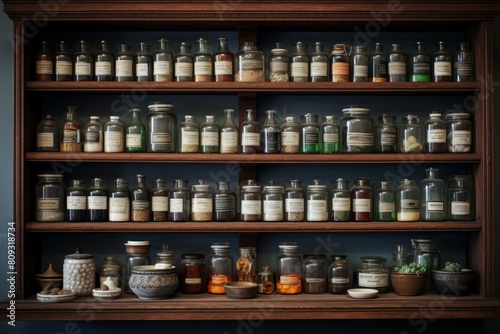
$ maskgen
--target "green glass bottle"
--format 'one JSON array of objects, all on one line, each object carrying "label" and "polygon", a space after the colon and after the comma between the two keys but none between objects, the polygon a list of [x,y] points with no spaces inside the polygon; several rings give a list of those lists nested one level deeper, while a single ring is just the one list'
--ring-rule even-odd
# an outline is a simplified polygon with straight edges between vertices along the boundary
[{"label": "green glass bottle", "polygon": [[130,109],[129,112],[130,115],[128,124],[126,125],[125,132],[125,152],[146,152],[146,138],[145,127],[141,120],[140,115],[141,109]]}]

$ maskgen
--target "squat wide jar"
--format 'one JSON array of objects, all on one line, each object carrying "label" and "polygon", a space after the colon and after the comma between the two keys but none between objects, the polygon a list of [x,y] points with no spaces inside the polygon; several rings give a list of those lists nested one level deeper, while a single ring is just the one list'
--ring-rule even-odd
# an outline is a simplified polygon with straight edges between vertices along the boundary
[{"label": "squat wide jar", "polygon": [[370,116],[370,109],[363,106],[347,106],[342,110],[343,116],[340,121],[341,137],[341,152],[346,153],[373,153],[374,149],[374,124],[373,120]]},{"label": "squat wide jar", "polygon": [[40,222],[48,222],[65,221],[65,204],[66,188],[63,182],[63,174],[41,174],[37,176],[39,180],[36,186],[36,220]]}]

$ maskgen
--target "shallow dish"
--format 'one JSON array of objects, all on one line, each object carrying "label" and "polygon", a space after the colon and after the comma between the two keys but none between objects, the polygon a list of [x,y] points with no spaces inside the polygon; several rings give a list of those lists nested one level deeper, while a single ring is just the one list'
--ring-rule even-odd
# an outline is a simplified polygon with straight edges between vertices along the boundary
[{"label": "shallow dish", "polygon": [[73,300],[77,297],[75,293],[66,294],[58,295],[46,295],[38,293],[37,296],[37,300],[41,302],[51,303],[64,302],[68,302]]},{"label": "shallow dish", "polygon": [[96,288],[92,290],[92,293],[93,297],[99,300],[109,300],[119,298],[121,295],[122,290],[119,288],[114,289],[110,290],[101,290],[100,288]]},{"label": "shallow dish", "polygon": [[368,299],[376,297],[378,293],[378,290],[374,289],[358,288],[354,289],[350,289],[347,291],[350,297],[358,299]]},{"label": "shallow dish", "polygon": [[240,281],[236,282],[229,282],[224,285],[226,296],[230,298],[239,299],[247,299],[256,297],[258,290],[258,284],[251,282],[245,282]]}]

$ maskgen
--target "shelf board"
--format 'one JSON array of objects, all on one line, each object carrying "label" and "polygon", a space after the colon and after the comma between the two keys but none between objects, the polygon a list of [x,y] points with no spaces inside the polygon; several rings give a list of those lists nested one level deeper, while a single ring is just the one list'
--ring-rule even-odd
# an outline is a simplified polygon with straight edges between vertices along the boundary
[{"label": "shelf board", "polygon": [[69,81],[65,82],[57,81],[27,81],[26,86],[27,91],[50,92],[95,93],[117,93],[135,91],[141,91],[153,93],[202,94],[209,94],[262,93],[278,93],[282,94],[291,93],[324,94],[372,94],[389,93],[393,95],[435,95],[472,93],[480,89],[480,82],[466,82],[462,83],[452,82],[427,82],[423,83],[403,82],[388,82],[384,83],[362,82],[346,82],[342,83],[326,82],[309,82],[305,83],[287,82],[283,83],[277,82],[244,83],[240,82],[138,82],[131,81],[127,82],[101,81]]},{"label": "shelf board", "polygon": [[218,232],[284,232],[361,232],[391,232],[414,231],[481,231],[481,223],[477,222],[375,222],[362,223],[358,222],[347,222],[343,223],[331,222],[243,222],[236,222],[102,222],[98,223],[88,222],[77,223],[63,222],[27,222],[25,228],[27,232]]},{"label": "shelf board", "polygon": [[[99,301],[91,297],[80,297],[70,303],[41,303],[33,296],[25,300],[16,300],[16,320],[40,320],[77,321],[88,320],[90,316],[95,320],[238,320],[248,318],[249,314],[256,314],[264,320],[319,319],[410,319],[431,313],[434,318],[497,318],[500,311],[500,301],[496,299],[483,298],[476,295],[456,297],[430,293],[418,296],[399,296],[393,293],[382,294],[373,299],[354,299],[346,295],[318,294],[283,295],[259,295],[253,299],[240,300],[230,299],[223,295],[212,295],[208,294],[188,295],[177,293],[168,299],[160,300],[141,300],[133,295],[124,295],[120,298],[108,301]],[[1,304],[1,313],[5,315],[8,305],[6,301]]]},{"label": "shelf board", "polygon": [[200,163],[318,163],[400,163],[404,162],[413,163],[423,163],[427,162],[438,163],[477,163],[481,161],[480,155],[476,153],[456,154],[452,153],[438,154],[428,154],[423,153],[419,154],[213,154],[191,153],[95,153],[77,152],[73,153],[57,152],[28,152],[26,155],[26,161],[38,161],[42,162],[65,161],[94,162],[137,162]]}]

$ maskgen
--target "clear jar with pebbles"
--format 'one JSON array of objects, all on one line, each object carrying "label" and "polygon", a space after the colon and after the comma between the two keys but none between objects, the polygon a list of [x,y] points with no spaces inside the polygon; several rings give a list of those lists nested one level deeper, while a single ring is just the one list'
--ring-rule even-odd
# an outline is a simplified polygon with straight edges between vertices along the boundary
[{"label": "clear jar with pebbles", "polygon": [[150,195],[149,190],[145,182],[145,176],[141,174],[137,174],[137,181],[136,185],[132,188],[131,193],[131,221],[140,222],[146,222],[150,220],[151,207],[150,204]]},{"label": "clear jar with pebbles", "polygon": [[191,210],[191,221],[211,221],[213,217],[213,208],[214,202],[213,198],[212,187],[208,184],[206,180],[198,180],[199,184],[192,186],[192,196],[191,201],[192,205]]},{"label": "clear jar with pebbles", "polygon": [[303,292],[311,294],[319,294],[327,292],[327,271],[328,267],[326,254],[303,254]]},{"label": "clear jar with pebbles", "polygon": [[300,127],[296,120],[296,117],[291,116],[287,116],[284,123],[280,126],[281,140],[281,153],[287,153],[285,154],[295,153],[299,153],[300,149]]},{"label": "clear jar with pebbles", "polygon": [[178,146],[177,151],[180,153],[199,153],[199,127],[193,115],[185,115],[183,122],[179,124],[178,129]]},{"label": "clear jar with pebbles", "polygon": [[261,51],[257,49],[255,43],[248,41],[243,44],[240,50],[236,53],[235,58],[235,82],[265,82],[264,69],[264,55]]},{"label": "clear jar with pebbles", "polygon": [[305,215],[305,194],[303,189],[301,186],[302,181],[298,180],[290,180],[286,182],[286,186],[284,190],[284,200],[285,206],[284,215],[285,221],[294,222],[299,222],[304,221]]}]

